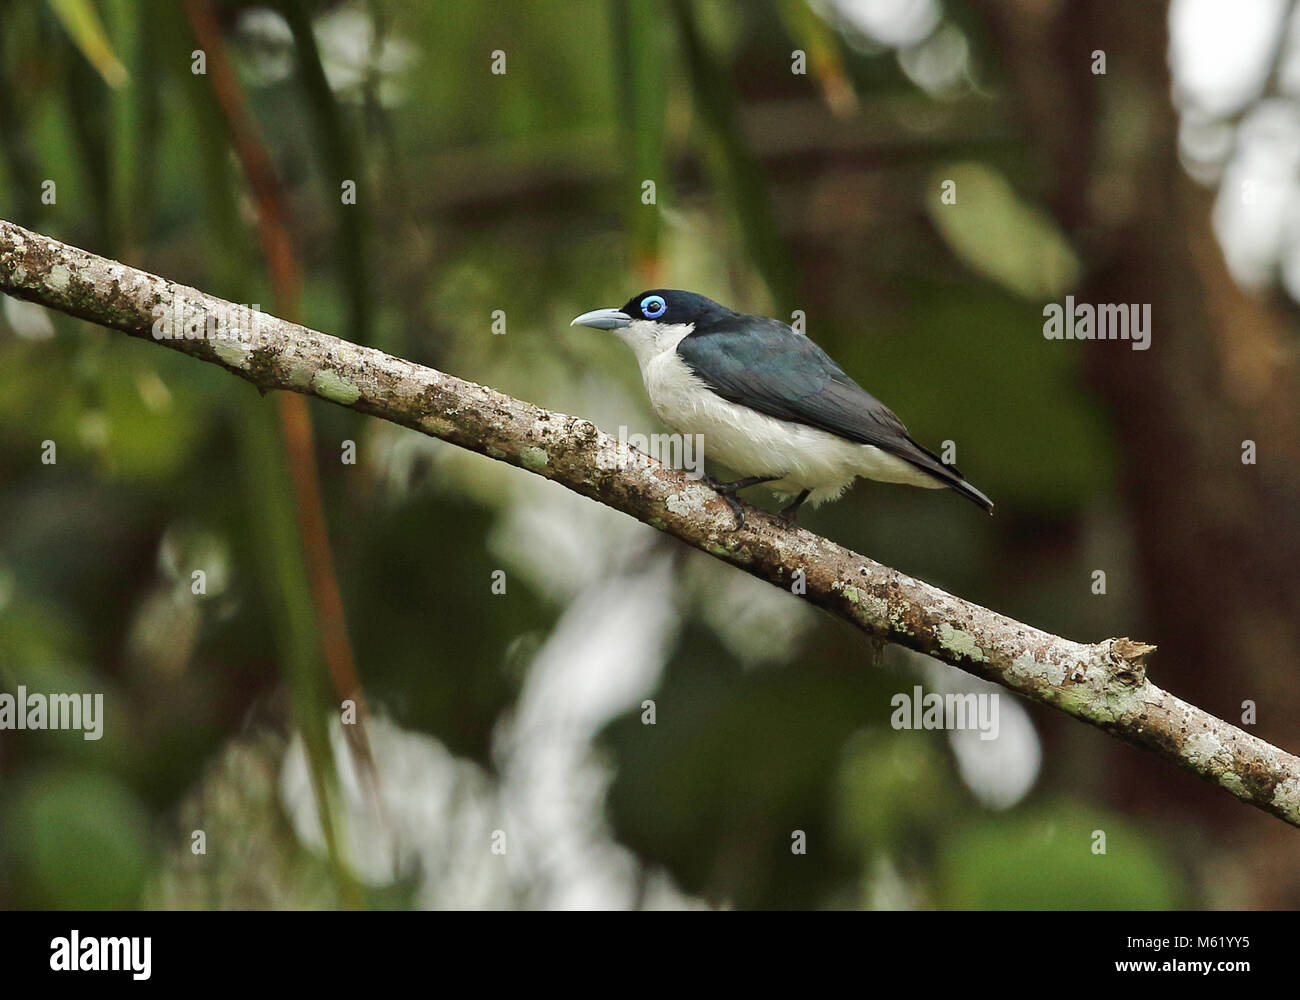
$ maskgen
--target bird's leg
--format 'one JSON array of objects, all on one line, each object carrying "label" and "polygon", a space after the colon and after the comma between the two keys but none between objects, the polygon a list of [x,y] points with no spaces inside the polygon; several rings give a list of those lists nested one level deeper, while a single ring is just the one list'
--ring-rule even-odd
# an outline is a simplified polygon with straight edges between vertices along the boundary
[{"label": "bird's leg", "polygon": [[721,482],[710,476],[704,476],[704,482],[720,494],[730,507],[736,519],[735,530],[739,530],[745,524],[745,515],[740,502],[735,495],[738,491],[748,487],[778,480],[782,476],[752,476],[729,482]]},{"label": "bird's leg", "polygon": [[792,525],[796,522],[798,510],[807,499],[811,492],[811,489],[804,489],[792,502],[780,511],[780,516]]},{"label": "bird's leg", "polygon": [[717,480],[712,477],[706,476],[704,481],[717,492],[726,495],[733,495],[737,492],[748,487],[778,480],[781,476],[752,476],[729,482],[724,482]]}]

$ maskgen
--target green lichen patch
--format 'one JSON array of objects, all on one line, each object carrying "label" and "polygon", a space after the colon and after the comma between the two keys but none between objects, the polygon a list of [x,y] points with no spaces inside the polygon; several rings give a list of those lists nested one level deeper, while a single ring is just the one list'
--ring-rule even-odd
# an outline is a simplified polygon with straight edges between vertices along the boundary
[{"label": "green lichen patch", "polygon": [[945,622],[939,625],[938,630],[940,645],[950,652],[976,662],[988,662],[988,657],[977,643],[974,636],[967,632],[956,628]]},{"label": "green lichen patch", "polygon": [[333,370],[323,369],[316,372],[311,378],[311,386],[314,392],[321,397],[343,405],[349,405],[357,401],[361,394],[360,389]]},{"label": "green lichen patch", "polygon": [[305,388],[310,384],[314,373],[313,368],[310,364],[297,357],[282,358],[281,365],[283,378],[288,385],[298,388]]},{"label": "green lichen patch", "polygon": [[1249,792],[1241,778],[1232,771],[1226,771],[1218,775],[1218,781],[1220,785],[1240,798],[1249,798]]},{"label": "green lichen patch", "polygon": [[524,447],[520,453],[520,462],[523,467],[535,472],[541,472],[549,465],[549,454],[543,449],[536,446]]},{"label": "green lichen patch", "polygon": [[223,362],[232,367],[243,369],[246,365],[251,352],[247,345],[238,340],[229,338],[213,338],[212,343],[213,351]]}]

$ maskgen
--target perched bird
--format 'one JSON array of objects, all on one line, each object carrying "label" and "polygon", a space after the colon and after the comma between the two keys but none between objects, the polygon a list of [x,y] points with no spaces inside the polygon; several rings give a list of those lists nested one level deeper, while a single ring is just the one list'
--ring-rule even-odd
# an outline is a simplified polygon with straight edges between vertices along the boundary
[{"label": "perched bird", "polygon": [[912,439],[898,417],[854,381],[815,343],[778,320],[735,312],[699,294],[675,289],[655,289],[638,294],[620,308],[599,309],[579,315],[571,324],[611,331],[634,351],[653,410],[673,431],[702,436],[704,455],[743,476],[734,482],[708,481],[729,502],[741,527],[745,515],[734,495],[743,488],[763,484],[783,499],[794,498],[781,512],[790,521],[805,501],[815,505],[837,498],[856,477],[931,488],[950,487],[991,513],[994,504],[952,467]]}]

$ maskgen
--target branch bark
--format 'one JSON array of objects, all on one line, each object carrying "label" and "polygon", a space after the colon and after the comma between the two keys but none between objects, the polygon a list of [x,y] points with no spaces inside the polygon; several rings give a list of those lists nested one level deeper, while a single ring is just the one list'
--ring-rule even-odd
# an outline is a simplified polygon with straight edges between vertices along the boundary
[{"label": "branch bark", "polygon": [[633,453],[621,458],[617,441],[587,420],[545,410],[474,383],[257,312],[0,221],[0,291],[175,350],[226,369],[265,391],[281,388],[320,398],[407,427],[535,473],[644,522],[778,587],[788,588],[796,571],[804,572],[807,598],[871,636],[917,650],[1053,707],[1166,759],[1295,826],[1300,826],[1300,759],[1160,689],[1146,677],[1146,663],[1155,647],[1121,637],[1087,645],[1050,634],[951,595],[760,511],[752,511],[737,532],[729,506],[712,489],[678,471]]}]

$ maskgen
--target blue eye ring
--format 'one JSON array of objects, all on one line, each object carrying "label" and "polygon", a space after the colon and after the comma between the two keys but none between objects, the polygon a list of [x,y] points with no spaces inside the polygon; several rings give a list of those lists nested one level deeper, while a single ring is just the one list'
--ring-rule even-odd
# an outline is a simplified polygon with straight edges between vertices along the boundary
[{"label": "blue eye ring", "polygon": [[650,295],[643,299],[640,304],[640,308],[643,315],[648,319],[657,319],[664,315],[666,311],[666,303],[662,296],[656,295]]}]

